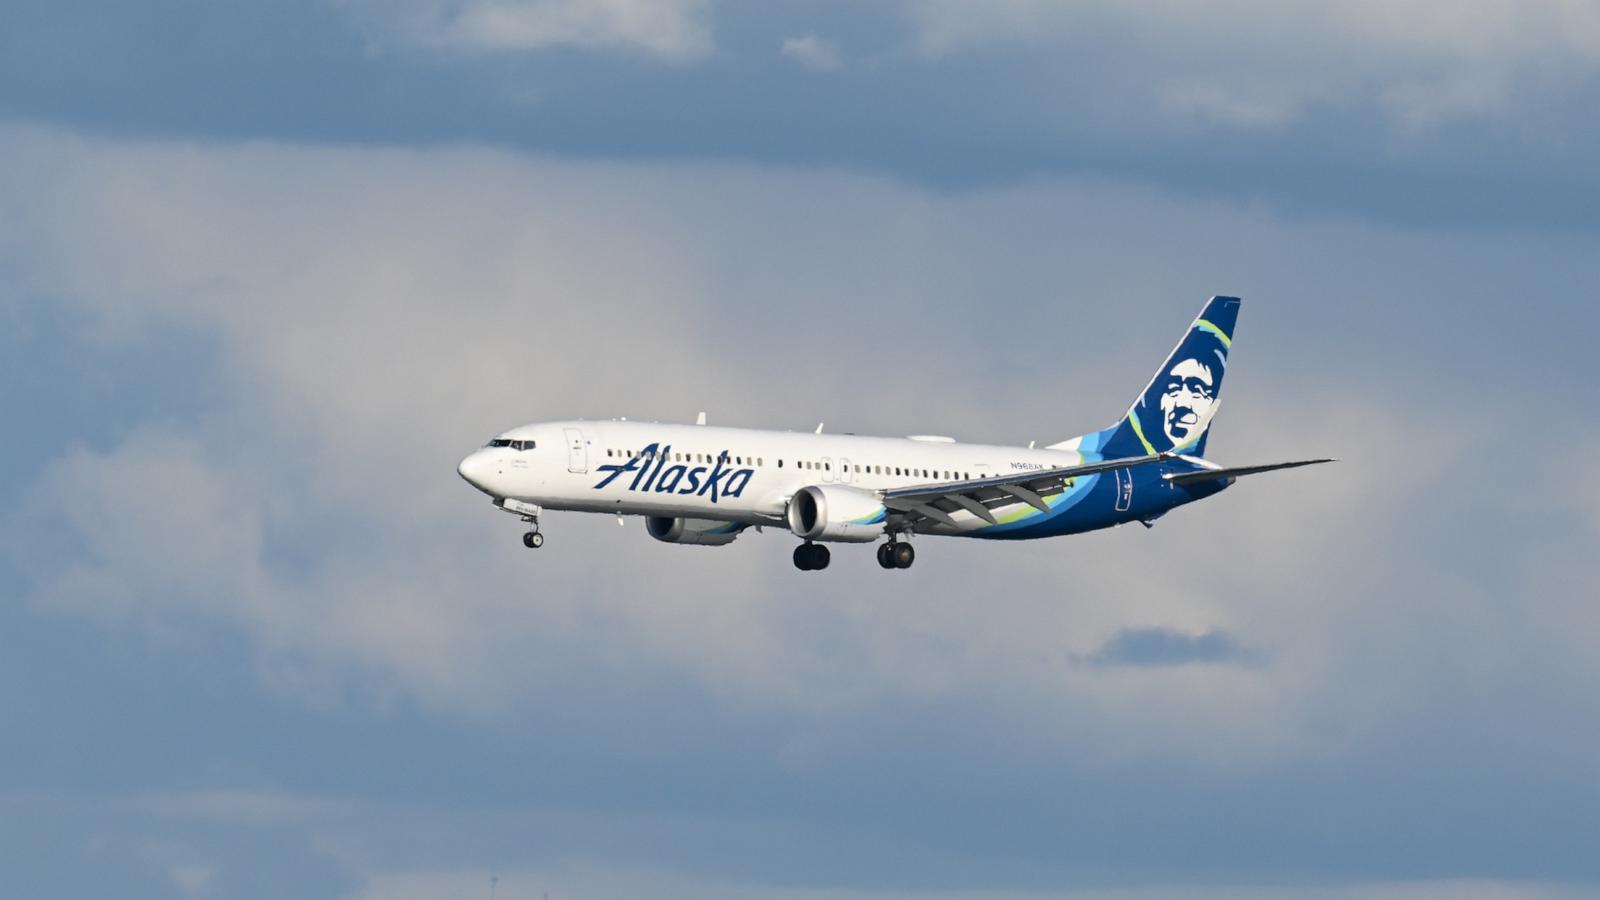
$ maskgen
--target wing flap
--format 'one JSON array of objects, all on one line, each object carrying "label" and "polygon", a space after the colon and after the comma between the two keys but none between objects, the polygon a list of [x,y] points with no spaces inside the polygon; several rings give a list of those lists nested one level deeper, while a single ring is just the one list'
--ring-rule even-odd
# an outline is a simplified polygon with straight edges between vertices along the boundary
[{"label": "wing flap", "polygon": [[1171,458],[1170,453],[1145,456],[1127,457],[1058,468],[1026,471],[980,479],[920,485],[886,490],[882,493],[886,500],[901,499],[925,499],[961,494],[980,499],[1001,499],[1010,503],[1018,498],[1004,490],[1010,486],[1018,486],[1036,494],[1047,494],[1059,492],[1067,480],[1108,471],[1151,464]]},{"label": "wing flap", "polygon": [[930,484],[886,490],[882,494],[885,507],[906,515],[931,519],[953,527],[957,524],[950,514],[964,510],[993,525],[998,520],[989,509],[1023,501],[1045,512],[1051,509],[1043,497],[1061,492],[1072,479],[1118,469],[1147,465],[1171,458],[1171,453],[1145,456],[1128,457],[1050,469],[1022,471],[988,478]]}]

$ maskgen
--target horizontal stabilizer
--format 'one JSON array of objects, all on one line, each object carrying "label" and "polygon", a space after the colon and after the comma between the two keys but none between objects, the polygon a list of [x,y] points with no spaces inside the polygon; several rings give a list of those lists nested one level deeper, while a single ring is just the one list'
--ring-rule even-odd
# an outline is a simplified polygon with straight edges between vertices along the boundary
[{"label": "horizontal stabilizer", "polygon": [[1198,471],[1163,475],[1166,480],[1178,485],[1224,479],[1232,480],[1240,476],[1338,461],[1335,458],[1318,459],[1226,468],[1206,469]]}]

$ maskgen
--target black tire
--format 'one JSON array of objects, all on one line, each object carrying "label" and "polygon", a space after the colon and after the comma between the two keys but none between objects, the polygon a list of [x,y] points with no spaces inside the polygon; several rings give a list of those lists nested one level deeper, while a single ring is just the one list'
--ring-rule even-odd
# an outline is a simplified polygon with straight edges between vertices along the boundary
[{"label": "black tire", "polygon": [[526,548],[536,549],[542,546],[544,541],[543,535],[539,532],[535,531],[529,531],[523,535],[523,542]]},{"label": "black tire", "polygon": [[796,568],[802,571],[810,571],[812,568],[811,562],[812,558],[810,551],[812,545],[808,544],[801,544],[796,547],[793,553],[793,561]]},{"label": "black tire", "polygon": [[886,543],[879,546],[877,550],[877,560],[880,567],[887,570],[896,568],[896,564],[892,556],[894,544]]},{"label": "black tire", "polygon": [[894,544],[893,561],[896,567],[902,569],[909,569],[915,560],[915,551],[911,544],[903,542]]},{"label": "black tire", "polygon": [[812,566],[813,570],[822,570],[827,568],[831,561],[831,552],[828,547],[821,545],[812,545]]}]

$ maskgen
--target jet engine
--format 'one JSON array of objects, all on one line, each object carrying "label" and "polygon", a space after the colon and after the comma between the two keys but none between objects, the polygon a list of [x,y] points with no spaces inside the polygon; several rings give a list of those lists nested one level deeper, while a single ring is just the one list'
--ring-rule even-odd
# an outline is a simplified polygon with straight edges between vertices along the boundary
[{"label": "jet engine", "polygon": [[745,526],[739,523],[705,519],[650,516],[646,518],[646,529],[652,538],[668,543],[692,545],[723,545],[733,542]]},{"label": "jet engine", "polygon": [[801,489],[790,500],[787,509],[787,521],[792,532],[803,539],[814,541],[869,542],[883,537],[886,510],[877,495],[854,488],[836,485],[812,485]]}]

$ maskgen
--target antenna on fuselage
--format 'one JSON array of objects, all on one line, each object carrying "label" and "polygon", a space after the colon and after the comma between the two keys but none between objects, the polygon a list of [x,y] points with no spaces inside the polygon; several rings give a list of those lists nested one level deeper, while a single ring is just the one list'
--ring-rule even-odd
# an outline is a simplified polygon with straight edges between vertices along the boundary
[{"label": "antenna on fuselage", "polygon": [[695,425],[706,425],[707,415],[705,411],[702,411],[698,413]]},{"label": "antenna on fuselage", "polygon": [[816,434],[820,434],[823,433],[823,428],[825,423],[820,422],[815,431]]}]

